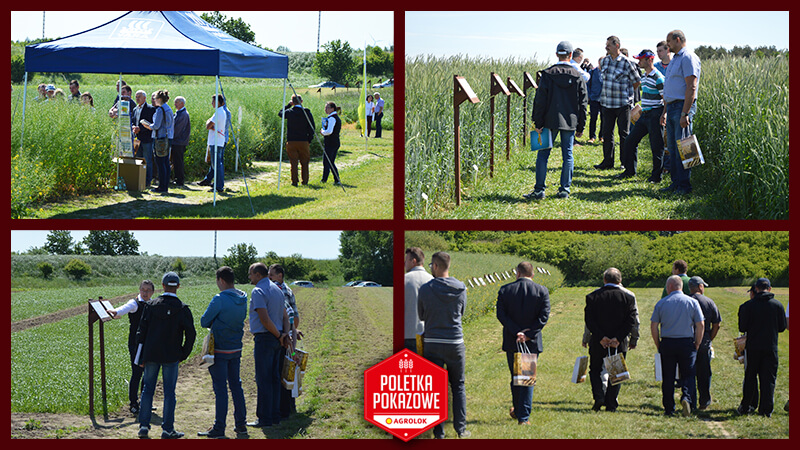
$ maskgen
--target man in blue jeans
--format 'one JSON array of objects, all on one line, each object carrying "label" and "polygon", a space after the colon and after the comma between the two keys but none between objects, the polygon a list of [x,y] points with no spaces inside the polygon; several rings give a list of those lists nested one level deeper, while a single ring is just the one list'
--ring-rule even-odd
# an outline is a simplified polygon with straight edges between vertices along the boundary
[{"label": "man in blue jeans", "polygon": [[207,161],[210,165],[209,169],[204,179],[196,184],[200,186],[212,186],[211,193],[215,190],[219,193],[223,192],[224,188],[224,154],[227,137],[227,131],[229,118],[225,106],[225,101],[222,95],[212,96],[212,103],[215,113],[206,122],[206,127],[208,131],[207,144]]},{"label": "man in blue jeans", "polygon": [[[437,252],[432,255],[430,267],[434,278],[419,288],[417,307],[419,319],[424,322],[423,357],[433,363],[446,369],[452,394],[453,426],[459,438],[469,437],[471,433],[466,427],[465,353],[465,349],[461,319],[466,308],[466,287],[463,282],[449,276],[450,256],[444,252]],[[434,427],[433,432],[435,439],[443,439],[445,435],[442,423]]]},{"label": "man in blue jeans", "polygon": [[247,423],[248,426],[261,428],[280,424],[280,391],[281,387],[280,372],[280,359],[283,355],[283,348],[288,337],[288,316],[284,307],[284,294],[268,277],[268,267],[262,263],[255,263],[249,267],[248,278],[255,287],[252,292],[249,313],[250,330],[254,337],[254,355],[257,395],[256,422]]},{"label": "man in blue jeans", "polygon": [[541,332],[548,320],[550,311],[549,292],[547,288],[532,281],[533,267],[530,262],[520,262],[516,269],[516,280],[499,288],[496,305],[496,316],[503,326],[503,336],[502,349],[506,352],[508,365],[512,378],[511,385],[512,401],[511,416],[517,420],[519,425],[530,425],[529,418],[531,410],[534,386],[515,386],[513,381],[514,373],[514,354],[525,345],[530,353],[537,355],[543,351]]},{"label": "man in blue jeans", "polygon": [[212,379],[212,384],[215,395],[215,421],[213,426],[205,432],[198,432],[198,436],[204,436],[212,438],[221,438],[225,437],[226,418],[228,410],[228,400],[227,391],[229,385],[234,407],[235,432],[239,435],[246,435],[246,405],[240,377],[240,367],[242,348],[243,326],[247,313],[247,296],[245,292],[235,288],[235,275],[233,269],[225,265],[216,271],[216,283],[221,292],[214,296],[201,318],[201,327],[209,328],[214,340],[214,363],[208,369]]},{"label": "man in blue jeans", "polygon": [[180,301],[175,294],[181,283],[178,276],[175,272],[167,272],[161,280],[164,293],[145,306],[137,332],[137,356],[135,362],[144,368],[143,387],[139,417],[140,428],[138,434],[138,438],[147,438],[150,427],[152,403],[159,371],[162,371],[164,398],[161,439],[176,439],[184,436],[183,432],[177,432],[174,427],[174,416],[176,404],[175,388],[177,382],[179,362],[185,360],[192,351],[196,336],[193,318],[189,307]]},{"label": "man in blue jeans", "polygon": [[651,316],[651,334],[661,359],[662,373],[662,401],[666,416],[674,415],[675,406],[674,395],[676,365],[680,371],[681,403],[683,416],[689,416],[696,405],[696,356],[704,335],[704,317],[698,302],[682,292],[683,282],[679,276],[673,275],[667,279],[666,286],[667,296],[658,301]]},{"label": "man in blue jeans", "polygon": [[[586,83],[580,73],[570,63],[573,51],[572,45],[566,41],[561,41],[557,47],[558,62],[542,72],[541,80],[534,99],[533,120],[537,133],[541,134],[543,128],[549,128],[554,141],[556,133],[560,131],[562,155],[562,166],[558,198],[569,198],[573,169],[573,161],[572,150],[575,136],[581,137],[586,121],[586,106],[588,102]],[[541,199],[545,197],[547,162],[550,155],[550,149],[539,150],[535,168],[536,180],[533,192],[522,196],[527,199]]]},{"label": "man in blue jeans", "polygon": [[666,192],[673,192],[680,195],[684,195],[690,193],[692,189],[690,181],[691,169],[684,169],[677,147],[677,141],[684,137],[692,136],[692,123],[696,110],[696,104],[701,65],[699,58],[686,47],[686,39],[684,33],[679,30],[672,30],[667,36],[666,41],[670,51],[675,55],[666,70],[664,86],[664,99],[666,107],[662,121],[666,123],[667,147],[670,154],[670,169],[671,185],[660,190]]}]

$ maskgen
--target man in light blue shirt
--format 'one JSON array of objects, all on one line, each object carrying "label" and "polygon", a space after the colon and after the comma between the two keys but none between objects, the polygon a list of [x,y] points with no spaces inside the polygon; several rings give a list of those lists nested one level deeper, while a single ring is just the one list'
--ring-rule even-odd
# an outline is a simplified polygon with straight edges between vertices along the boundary
[{"label": "man in light blue shirt", "polygon": [[578,70],[581,75],[586,83],[588,83],[590,79],[590,74],[586,71],[581,68],[581,64],[583,60],[583,50],[580,48],[575,48],[573,51],[572,57],[569,63]]},{"label": "man in light blue shirt", "polygon": [[669,48],[675,55],[667,67],[665,78],[663,95],[666,106],[664,113],[666,124],[667,142],[669,153],[671,184],[661,190],[665,192],[674,192],[680,195],[688,194],[692,190],[690,181],[691,169],[684,169],[677,147],[677,140],[692,135],[692,121],[696,111],[696,103],[701,66],[699,58],[686,47],[686,39],[684,33],[679,30],[673,30],[667,36],[667,44]]},{"label": "man in light blue shirt", "polygon": [[246,425],[261,428],[280,424],[280,392],[281,384],[279,368],[284,346],[288,335],[284,330],[288,330],[288,316],[284,307],[284,294],[268,277],[268,267],[263,263],[255,263],[249,267],[248,279],[255,287],[252,292],[249,313],[250,330],[254,337],[254,351],[255,373],[257,388],[257,404],[256,413],[258,420]]},{"label": "man in light blue shirt", "polygon": [[704,316],[698,303],[692,298],[682,293],[683,282],[679,276],[673,275],[667,279],[666,286],[667,296],[658,301],[651,317],[651,334],[657,350],[660,354],[662,366],[662,401],[666,416],[673,416],[675,406],[674,395],[676,366],[680,367],[680,376],[682,415],[688,416],[696,405],[696,370],[695,366],[697,351],[702,342],[704,330]]}]

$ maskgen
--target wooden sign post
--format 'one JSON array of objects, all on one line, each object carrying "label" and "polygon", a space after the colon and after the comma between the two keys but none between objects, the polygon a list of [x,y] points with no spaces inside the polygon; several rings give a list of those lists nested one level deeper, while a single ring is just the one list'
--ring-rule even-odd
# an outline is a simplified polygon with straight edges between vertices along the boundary
[{"label": "wooden sign post", "polygon": [[103,323],[112,319],[107,311],[114,308],[110,302],[101,297],[97,300],[90,299],[88,302],[88,320],[89,342],[88,348],[89,358],[89,413],[91,418],[94,419],[94,351],[93,322],[99,321],[99,334],[101,377],[101,391],[104,417],[107,422],[108,416],[106,382],[106,373],[104,337],[104,330]]},{"label": "wooden sign post", "polygon": [[499,76],[495,73],[491,71],[490,76],[490,177],[493,177],[494,165],[494,138],[495,122],[494,118],[495,108],[495,95],[502,93],[507,96],[511,95],[508,89],[503,83]]},{"label": "wooden sign post", "polygon": [[[507,116],[506,139],[506,158],[508,162],[510,159],[510,136],[511,132],[510,129],[511,95],[507,95]],[[524,98],[526,96],[513,80],[509,77],[507,77],[507,85],[513,93],[515,93]]]},{"label": "wooden sign post", "polygon": [[474,104],[480,101],[464,77],[454,75],[454,89],[453,93],[454,113],[454,151],[455,193],[456,205],[459,206],[461,202],[460,181],[460,112],[459,105],[467,100]]},{"label": "wooden sign post", "polygon": [[527,124],[529,123],[529,119],[527,113],[527,98],[526,94],[528,88],[538,89],[537,83],[534,80],[530,73],[526,71],[523,75],[523,118],[523,147],[526,147],[526,141],[528,133]]}]

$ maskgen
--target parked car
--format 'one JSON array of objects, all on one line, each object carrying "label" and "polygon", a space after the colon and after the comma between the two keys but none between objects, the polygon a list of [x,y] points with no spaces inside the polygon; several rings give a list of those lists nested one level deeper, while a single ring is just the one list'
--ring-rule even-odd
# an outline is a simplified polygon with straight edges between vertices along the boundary
[{"label": "parked car", "polygon": [[375,88],[378,88],[389,87],[393,86],[393,78],[391,78],[381,83],[375,84],[371,87]]},{"label": "parked car", "polygon": [[365,280],[355,280],[349,282],[342,286],[345,287],[355,287],[355,285],[363,282]]},{"label": "parked car", "polygon": [[375,282],[369,281],[363,281],[353,286],[354,287],[382,287],[382,285]]},{"label": "parked car", "polygon": [[312,282],[311,281],[297,280],[292,282],[290,285],[295,286],[313,288],[314,286]]},{"label": "parked car", "polygon": [[333,81],[326,81],[318,84],[309,86],[309,88],[343,88],[347,86],[340,84]]}]

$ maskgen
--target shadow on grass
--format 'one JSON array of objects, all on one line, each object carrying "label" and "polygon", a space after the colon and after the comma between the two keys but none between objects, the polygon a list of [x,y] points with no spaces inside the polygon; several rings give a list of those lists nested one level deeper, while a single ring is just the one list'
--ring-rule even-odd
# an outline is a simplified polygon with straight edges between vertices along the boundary
[{"label": "shadow on grass", "polygon": [[[116,204],[84,209],[55,215],[50,218],[55,219],[98,218],[130,219],[139,217],[150,218],[207,217],[235,217],[242,218],[253,217],[253,208],[256,214],[261,214],[282,209],[286,209],[299,205],[312,202],[318,199],[311,197],[297,197],[272,194],[252,196],[252,210],[249,198],[244,191],[235,194],[225,193],[217,195],[216,208],[211,202],[211,195],[209,192],[209,202],[201,205],[184,205],[169,201],[170,194],[154,199],[145,199],[140,195],[131,195],[138,199],[121,205]],[[175,198],[182,198],[177,194]]]},{"label": "shadow on grass", "polygon": [[261,433],[264,437],[272,439],[287,439],[295,437],[300,437],[304,435],[306,430],[312,425],[315,419],[312,416],[313,412],[307,413],[296,413],[286,418],[282,419],[280,424],[260,429],[255,429],[251,428],[250,432],[254,434]]}]

